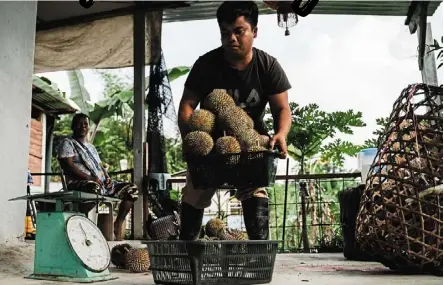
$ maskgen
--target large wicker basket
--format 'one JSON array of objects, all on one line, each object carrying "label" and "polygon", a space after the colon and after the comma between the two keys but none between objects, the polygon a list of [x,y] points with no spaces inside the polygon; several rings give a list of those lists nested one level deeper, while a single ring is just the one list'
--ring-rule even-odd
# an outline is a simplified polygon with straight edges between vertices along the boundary
[{"label": "large wicker basket", "polygon": [[442,274],[443,243],[442,190],[443,168],[443,149],[442,88],[420,84],[415,84],[407,87],[395,103],[384,135],[379,138],[378,152],[368,173],[365,189],[360,202],[360,208],[357,219],[356,237],[363,250],[374,255],[375,259],[393,269],[411,272],[430,272]]}]

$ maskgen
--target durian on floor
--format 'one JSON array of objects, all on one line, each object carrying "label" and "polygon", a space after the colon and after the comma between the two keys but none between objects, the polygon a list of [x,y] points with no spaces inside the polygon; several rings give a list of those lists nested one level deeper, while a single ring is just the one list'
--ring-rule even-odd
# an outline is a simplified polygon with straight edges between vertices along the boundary
[{"label": "durian on floor", "polygon": [[111,250],[111,262],[118,268],[127,270],[132,273],[142,273],[150,271],[150,262],[149,258],[148,249],[143,247],[141,248],[134,248],[130,245],[125,243],[114,246]]}]

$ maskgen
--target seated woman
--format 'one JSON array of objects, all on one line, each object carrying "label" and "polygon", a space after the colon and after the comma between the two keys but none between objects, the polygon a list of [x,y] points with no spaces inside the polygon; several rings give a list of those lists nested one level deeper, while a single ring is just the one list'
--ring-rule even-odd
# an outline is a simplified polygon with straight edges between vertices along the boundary
[{"label": "seated woman", "polygon": [[[118,198],[122,200],[119,207],[117,218],[114,224],[114,233],[117,240],[122,240],[121,231],[123,223],[133,204],[138,199],[138,191],[137,186],[132,183],[120,182],[111,180],[107,172],[102,165],[101,160],[95,147],[86,141],[89,131],[89,117],[84,114],[76,114],[73,118],[71,126],[72,130],[72,136],[64,139],[59,146],[58,151],[58,159],[65,175],[68,190],[75,190],[93,193],[97,193],[101,195]],[[89,205],[83,205],[82,212],[88,212],[94,207],[94,203]]]}]

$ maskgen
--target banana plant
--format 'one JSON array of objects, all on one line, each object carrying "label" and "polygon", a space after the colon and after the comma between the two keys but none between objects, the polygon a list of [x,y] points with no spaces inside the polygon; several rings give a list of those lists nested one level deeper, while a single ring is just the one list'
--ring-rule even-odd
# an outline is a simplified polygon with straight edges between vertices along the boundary
[{"label": "banana plant", "polygon": [[[128,113],[134,111],[134,92],[133,87],[123,90],[119,88],[109,96],[93,104],[90,99],[90,95],[84,85],[83,73],[79,70],[67,71],[71,90],[71,94],[70,98],[80,107],[82,113],[86,113],[94,124],[89,137],[91,142],[93,142],[97,133],[102,120],[115,115],[123,117],[124,113]],[[171,82],[185,75],[190,71],[191,67],[183,66],[179,66],[167,70],[169,81]],[[149,76],[145,78],[145,82],[149,82]],[[145,90],[148,91],[148,84],[146,84]]]}]

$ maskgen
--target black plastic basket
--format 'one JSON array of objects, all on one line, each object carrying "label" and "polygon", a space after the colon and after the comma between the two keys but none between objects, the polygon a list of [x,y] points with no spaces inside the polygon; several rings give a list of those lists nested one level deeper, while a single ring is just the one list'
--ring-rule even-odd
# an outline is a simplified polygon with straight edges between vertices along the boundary
[{"label": "black plastic basket", "polygon": [[263,284],[271,282],[278,245],[279,241],[179,241],[144,241],[143,243],[147,245],[154,282],[157,284],[170,285],[210,285],[222,284],[226,285],[237,284]]},{"label": "black plastic basket", "polygon": [[208,189],[212,188],[223,189],[240,189],[266,187],[272,186],[275,181],[276,174],[279,157],[279,153],[272,151],[262,151],[260,152],[245,152],[237,154],[212,154],[201,157],[191,157],[187,158],[188,168],[194,188],[199,189]]}]

